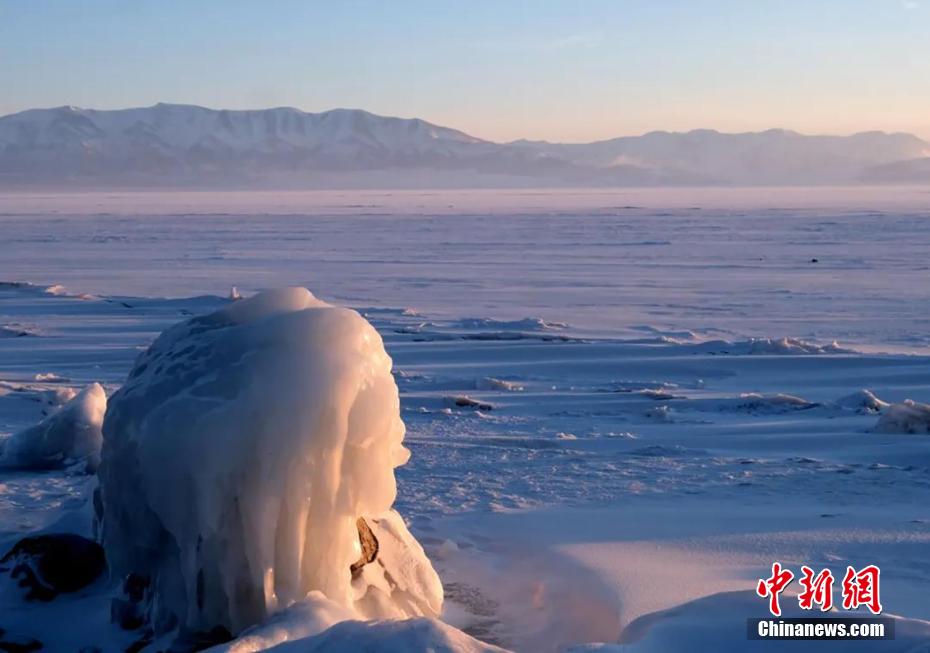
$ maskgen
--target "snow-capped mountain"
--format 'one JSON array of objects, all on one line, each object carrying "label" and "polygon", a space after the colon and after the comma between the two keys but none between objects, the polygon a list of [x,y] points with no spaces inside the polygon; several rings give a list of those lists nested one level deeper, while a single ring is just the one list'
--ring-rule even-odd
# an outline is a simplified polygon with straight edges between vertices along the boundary
[{"label": "snow-capped mountain", "polygon": [[57,179],[91,183],[156,183],[225,184],[274,182],[275,178],[315,171],[361,170],[436,164],[443,159],[458,160],[468,152],[480,152],[496,146],[464,134],[419,120],[380,117],[363,111],[339,109],[317,114],[286,108],[251,111],[212,110],[193,106],[159,104],[148,108],[102,111],[66,107],[32,110],[0,118],[0,174],[10,179],[32,180]]},{"label": "snow-capped mountain", "polygon": [[717,184],[731,185],[852,183],[876,178],[872,171],[928,156],[930,145],[912,135],[871,132],[845,137],[804,135],[783,130],[738,134],[699,130],[683,133],[658,132],[585,144],[556,144],[541,142],[494,143],[420,120],[385,117],[358,110],[338,109],[316,114],[289,108],[242,111],[214,110],[195,106],[160,104],[151,107],[106,111],[65,107],[30,110],[0,118],[0,187],[65,185],[83,187],[134,186],[235,187],[455,186],[624,185]]}]

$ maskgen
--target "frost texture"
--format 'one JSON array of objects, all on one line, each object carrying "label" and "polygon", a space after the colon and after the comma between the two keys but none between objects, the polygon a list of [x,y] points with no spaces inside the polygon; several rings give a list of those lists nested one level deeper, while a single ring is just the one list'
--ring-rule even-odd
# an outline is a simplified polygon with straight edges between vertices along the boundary
[{"label": "frost texture", "polygon": [[924,404],[907,399],[901,403],[892,404],[880,418],[875,428],[876,432],[883,433],[930,434],[930,404]]},{"label": "frost texture", "polygon": [[[103,456],[100,473],[103,514],[101,532],[111,569],[117,575],[136,573],[149,577],[151,587],[150,621],[160,633],[175,627],[202,631],[221,624],[236,633],[316,591],[353,614],[363,618],[434,616],[442,609],[442,587],[434,570],[398,515],[390,509],[397,493],[393,470],[410,455],[402,445],[405,429],[399,415],[399,396],[379,333],[355,311],[326,304],[301,287],[266,292],[167,329],[138,360],[125,385],[112,398],[105,422]],[[362,555],[356,521],[362,515],[380,539],[378,557],[353,578],[349,566]]]},{"label": "frost texture", "polygon": [[85,461],[89,469],[95,469],[99,461],[102,437],[101,431],[107,400],[105,392],[99,384],[93,383],[82,390],[58,410],[35,425],[15,433],[0,444],[0,466],[24,469],[54,469]]}]

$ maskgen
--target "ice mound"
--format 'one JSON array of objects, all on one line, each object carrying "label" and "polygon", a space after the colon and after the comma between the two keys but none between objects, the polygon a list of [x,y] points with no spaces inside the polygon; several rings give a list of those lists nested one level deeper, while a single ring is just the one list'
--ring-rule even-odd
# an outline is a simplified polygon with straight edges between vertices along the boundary
[{"label": "ice mound", "polygon": [[380,335],[358,312],[328,305],[301,287],[261,293],[167,329],[137,360],[124,386],[112,397],[104,425],[103,459],[100,469],[102,516],[100,532],[114,576],[133,574],[148,579],[146,617],[158,633],[175,628],[198,633],[221,625],[234,634],[316,591],[361,619],[436,616],[442,607],[442,586],[428,559],[391,507],[396,495],[394,468],[407,460],[398,393]]},{"label": "ice mound", "polygon": [[10,338],[31,337],[40,336],[41,332],[35,325],[31,325],[18,323],[11,323],[7,324],[0,324],[0,338]]},{"label": "ice mound", "polygon": [[63,285],[55,284],[44,288],[43,292],[46,294],[57,297],[87,300],[94,300],[99,298],[95,296],[85,293],[76,293],[71,291]]},{"label": "ice mound", "polygon": [[861,414],[876,414],[881,412],[890,405],[886,402],[881,400],[873,393],[867,389],[863,389],[845,396],[837,400],[837,405],[845,409],[854,411]]},{"label": "ice mound", "polygon": [[24,469],[51,469],[63,467],[86,460],[88,469],[93,470],[99,461],[102,438],[101,430],[107,403],[105,392],[99,384],[93,383],[73,397],[58,410],[35,425],[15,433],[0,443],[0,466]]},{"label": "ice mound", "polygon": [[875,428],[875,432],[884,433],[930,434],[930,404],[924,404],[907,399],[903,402],[890,405],[878,421]]},{"label": "ice mound", "polygon": [[524,391],[524,385],[518,382],[505,380],[492,377],[485,377],[475,381],[475,388],[478,390],[488,390],[514,392]]},{"label": "ice mound", "polygon": [[738,400],[726,407],[721,406],[722,411],[728,408],[737,412],[764,413],[776,414],[798,410],[804,410],[812,408],[818,405],[798,396],[783,393],[765,394],[749,392],[741,394]]}]

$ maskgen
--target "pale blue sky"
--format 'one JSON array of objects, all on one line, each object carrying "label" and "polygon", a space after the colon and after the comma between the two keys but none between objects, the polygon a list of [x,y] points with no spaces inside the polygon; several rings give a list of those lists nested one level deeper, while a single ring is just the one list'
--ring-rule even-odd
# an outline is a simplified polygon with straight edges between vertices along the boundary
[{"label": "pale blue sky", "polygon": [[148,105],[161,101],[199,104],[219,108],[256,108],[286,105],[314,112],[336,107],[363,108],[380,114],[420,117],[490,139],[591,140],[658,129],[680,130],[701,127],[733,131],[783,127],[807,132],[842,133],[871,129],[910,131],[930,138],[930,0],[721,0],[429,1],[163,0],[0,0],[0,115],[36,106],[75,105],[100,109]]}]

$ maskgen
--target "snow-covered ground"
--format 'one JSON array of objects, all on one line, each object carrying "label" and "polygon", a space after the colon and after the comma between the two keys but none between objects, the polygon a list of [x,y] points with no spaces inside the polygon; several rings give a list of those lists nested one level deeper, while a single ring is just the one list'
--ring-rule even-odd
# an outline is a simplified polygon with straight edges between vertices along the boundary
[{"label": "snow-covered ground", "polygon": [[[483,640],[520,651],[553,651],[592,642],[621,643],[631,651],[778,650],[778,644],[746,641],[746,617],[766,615],[766,604],[752,590],[776,559],[789,568],[880,565],[885,613],[901,616],[895,642],[859,642],[862,650],[912,650],[930,643],[930,548],[930,440],[920,429],[921,407],[884,405],[930,400],[930,194],[916,190],[760,190],[573,192],[11,195],[0,198],[0,281],[0,306],[0,435],[27,430],[94,381],[111,394],[123,383],[135,357],[157,334],[178,321],[226,306],[233,285],[244,295],[272,286],[305,285],[326,301],[355,307],[377,328],[393,361],[411,460],[398,470],[397,507],[431,558],[445,586],[444,621]],[[42,471],[0,470],[0,549],[40,529],[89,531],[89,478],[72,468]],[[126,647],[108,624],[106,589],[99,586],[37,608],[7,584],[0,586],[0,628],[42,640],[50,650],[72,651],[94,642]],[[330,637],[298,650],[323,650],[345,633],[327,631]],[[388,625],[342,642],[392,636]],[[814,649],[859,650],[847,643],[816,642]],[[425,621],[420,631],[439,638],[439,626]],[[63,619],[78,610],[89,616],[68,626]]]}]

